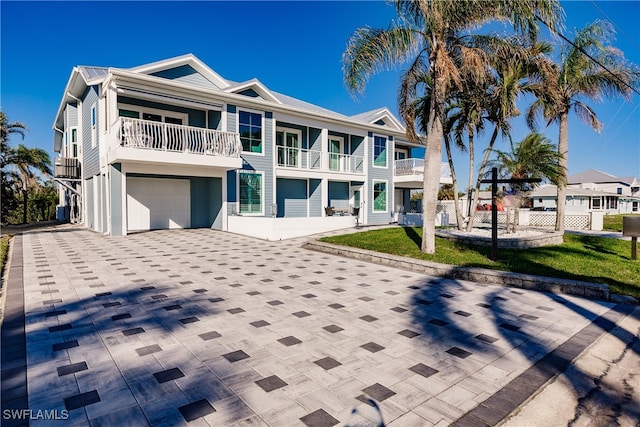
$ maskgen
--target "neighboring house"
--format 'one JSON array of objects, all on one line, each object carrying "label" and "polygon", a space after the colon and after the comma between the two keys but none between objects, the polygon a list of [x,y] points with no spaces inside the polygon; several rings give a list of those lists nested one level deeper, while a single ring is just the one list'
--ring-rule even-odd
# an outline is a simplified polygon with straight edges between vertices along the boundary
[{"label": "neighboring house", "polygon": [[[567,213],[577,212],[598,211],[602,211],[606,214],[633,213],[638,213],[640,210],[640,197],[602,191],[574,186],[568,186],[566,190],[566,209]],[[548,184],[537,188],[530,195],[534,208],[544,208],[555,209],[557,206],[557,189],[555,185]]]},{"label": "neighboring house", "polygon": [[411,189],[423,187],[423,161],[411,158],[412,150],[419,146],[408,143],[403,125],[385,108],[353,116],[346,116],[270,90],[256,79],[239,83],[226,80],[190,54],[128,69],[77,66],[71,73],[54,124],[54,150],[61,155],[55,160],[56,178],[60,185],[59,218],[74,219],[97,231],[111,235],[125,235],[131,232],[154,229],[204,227],[275,239],[354,226],[356,220],[361,224],[384,224],[393,221],[396,210],[409,209]]}]

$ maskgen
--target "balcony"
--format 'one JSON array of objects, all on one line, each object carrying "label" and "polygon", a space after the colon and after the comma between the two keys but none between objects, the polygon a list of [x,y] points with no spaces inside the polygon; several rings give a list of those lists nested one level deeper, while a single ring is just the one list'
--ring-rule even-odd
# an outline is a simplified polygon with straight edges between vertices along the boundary
[{"label": "balcony", "polygon": [[109,162],[124,161],[130,161],[152,163],[183,164],[187,165],[219,167],[225,169],[233,169],[242,167],[242,160],[240,156],[242,148],[238,133],[228,132],[202,128],[151,121],[129,118],[121,118],[118,125],[118,146],[109,151]]},{"label": "balcony", "polygon": [[80,179],[80,171],[79,162],[77,158],[62,157],[57,157],[54,161],[54,177],[64,179]]},{"label": "balcony", "polygon": [[[394,180],[396,187],[403,188],[420,188],[423,186],[424,172],[424,159],[410,158],[404,159],[396,160],[394,166]],[[448,162],[442,162],[440,169],[440,184],[448,184],[452,183],[451,172]]]},{"label": "balcony", "polygon": [[277,166],[284,169],[297,170],[354,174],[364,174],[364,158],[361,156],[324,152],[313,150],[302,149],[294,147],[277,146]]}]

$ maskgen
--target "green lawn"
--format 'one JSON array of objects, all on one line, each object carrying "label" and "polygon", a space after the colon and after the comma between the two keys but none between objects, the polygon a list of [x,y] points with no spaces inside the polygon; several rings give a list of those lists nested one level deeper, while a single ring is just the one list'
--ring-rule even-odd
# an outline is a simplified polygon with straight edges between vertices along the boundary
[{"label": "green lawn", "polygon": [[6,260],[8,254],[9,242],[11,238],[10,236],[2,236],[0,239],[0,276],[4,271],[4,267]]},{"label": "green lawn", "polygon": [[639,214],[619,214],[615,215],[605,215],[603,219],[603,229],[607,231],[622,232],[622,225],[624,216],[633,216]]},{"label": "green lawn", "polygon": [[470,266],[545,276],[566,278],[608,284],[612,292],[629,295],[640,298],[640,261],[630,261],[630,242],[617,239],[569,234],[565,234],[563,244],[525,250],[499,250],[499,261],[489,259],[490,247],[476,246],[466,246],[436,237],[436,255],[427,255],[420,251],[422,228],[393,228],[322,238],[325,242],[453,265]]}]

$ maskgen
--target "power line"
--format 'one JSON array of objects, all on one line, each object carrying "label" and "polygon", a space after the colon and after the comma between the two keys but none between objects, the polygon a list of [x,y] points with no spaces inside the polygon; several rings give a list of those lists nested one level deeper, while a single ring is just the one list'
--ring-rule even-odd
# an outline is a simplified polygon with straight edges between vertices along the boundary
[{"label": "power line", "polygon": [[591,2],[594,6],[594,7],[598,9],[602,15],[618,29],[620,33],[624,35],[636,48],[640,49],[640,47],[636,42],[636,40],[635,40],[627,34],[618,26],[616,24],[597,4],[594,0],[591,0]]},{"label": "power line", "polygon": [[536,19],[544,24],[551,31],[578,50],[602,68],[617,80],[632,91],[639,95],[640,95],[640,91],[633,87],[623,80],[621,79],[614,73],[599,61],[588,53],[582,48],[578,46],[572,41],[566,37],[562,34],[558,32],[537,15],[536,14]]}]

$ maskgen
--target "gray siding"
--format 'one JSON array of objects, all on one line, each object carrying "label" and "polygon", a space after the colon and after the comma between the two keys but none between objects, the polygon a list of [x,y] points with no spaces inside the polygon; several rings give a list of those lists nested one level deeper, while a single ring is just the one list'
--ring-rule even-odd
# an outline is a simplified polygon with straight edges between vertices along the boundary
[{"label": "gray siding", "polygon": [[309,217],[321,217],[323,208],[322,203],[322,188],[320,179],[309,179]]},{"label": "gray siding", "polygon": [[69,103],[66,108],[67,120],[67,124],[69,127],[73,127],[78,126],[78,110],[77,103]]},{"label": "gray siding", "polygon": [[180,82],[208,88],[213,88],[218,89],[220,88],[208,80],[189,65],[184,65],[178,67],[172,68],[151,74],[151,75],[168,79],[180,81]]},{"label": "gray siding", "polygon": [[291,179],[276,179],[277,217],[307,217],[307,180]]},{"label": "gray siding", "polygon": [[110,166],[110,189],[109,189],[111,197],[111,229],[112,235],[118,236],[122,235],[122,227],[123,223],[122,212],[122,189],[123,175],[121,171],[121,165],[117,163]]},{"label": "gray siding", "polygon": [[[83,166],[82,170],[83,178],[87,179],[99,173],[100,166],[99,161],[100,138],[99,134],[100,124],[100,119],[97,86],[92,86],[88,88],[83,97],[82,110],[82,131],[83,157],[82,162]],[[97,125],[98,130],[96,140],[97,143],[95,148],[92,148],[92,142],[91,109],[95,102],[96,109]]]},{"label": "gray siding", "polygon": [[350,136],[351,140],[351,154],[357,156],[364,157],[365,151],[364,137],[352,135]]}]

